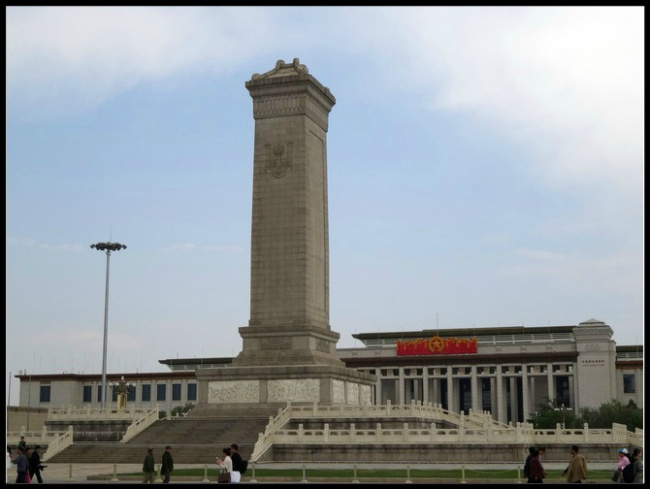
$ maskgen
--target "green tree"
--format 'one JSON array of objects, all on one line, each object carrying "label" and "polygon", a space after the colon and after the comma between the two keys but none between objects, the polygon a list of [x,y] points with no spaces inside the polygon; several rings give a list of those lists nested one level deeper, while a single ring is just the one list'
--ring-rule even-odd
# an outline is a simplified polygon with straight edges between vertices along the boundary
[{"label": "green tree", "polygon": [[187,403],[183,406],[178,406],[172,409],[171,414],[173,417],[176,416],[185,416],[190,410],[194,408],[194,404],[190,403]]},{"label": "green tree", "polygon": [[628,404],[624,406],[618,399],[603,404],[597,408],[581,408],[578,416],[572,410],[565,407],[554,399],[546,397],[542,402],[537,405],[537,409],[533,418],[526,421],[533,423],[534,429],[555,429],[558,423],[568,429],[575,429],[582,428],[586,422],[590,428],[607,429],[612,427],[613,423],[625,424],[630,432],[638,428],[643,428],[643,410],[637,407],[631,399]]},{"label": "green tree", "polygon": [[534,429],[555,429],[558,424],[563,426],[568,429],[579,428],[583,427],[578,422],[577,418],[572,410],[557,401],[556,399],[545,397],[542,402],[536,406],[537,409],[533,418],[526,421],[533,423]]},{"label": "green tree", "polygon": [[626,406],[617,400],[613,400],[603,404],[597,409],[591,408],[581,408],[579,419],[581,425],[588,424],[590,428],[611,428],[613,423],[617,423],[626,425],[629,431],[633,431],[637,428],[643,428],[643,410],[637,407],[631,399]]}]

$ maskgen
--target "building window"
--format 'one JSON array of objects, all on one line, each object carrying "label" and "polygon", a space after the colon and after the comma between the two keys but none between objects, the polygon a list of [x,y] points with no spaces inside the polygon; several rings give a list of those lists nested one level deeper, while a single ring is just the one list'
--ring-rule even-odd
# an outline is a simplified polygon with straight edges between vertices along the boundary
[{"label": "building window", "polygon": [[98,395],[97,396],[98,401],[100,404],[103,400],[102,395],[102,385],[98,385],[97,388]]},{"label": "building window", "polygon": [[135,402],[136,398],[136,387],[134,386],[127,391],[127,401]]},{"label": "building window", "polygon": [[145,402],[150,402],[151,400],[151,384],[143,384],[142,387],[142,401]]},{"label": "building window", "polygon": [[166,399],[166,385],[164,384],[158,384],[157,387],[157,401],[165,401]]},{"label": "building window", "polygon": [[633,374],[623,374],[623,392],[626,394],[634,394],[636,393],[635,382],[635,375]]},{"label": "building window", "polygon": [[175,383],[176,384],[172,384],[172,400],[175,401],[180,401],[181,399],[181,384]]},{"label": "building window", "polygon": [[41,385],[40,388],[40,403],[48,403],[50,402],[51,390],[51,386],[49,385]]},{"label": "building window", "polygon": [[85,403],[92,402],[92,386],[83,386],[83,402]]},{"label": "building window", "polygon": [[197,399],[197,384],[192,383],[187,385],[187,400],[190,401],[196,401]]}]

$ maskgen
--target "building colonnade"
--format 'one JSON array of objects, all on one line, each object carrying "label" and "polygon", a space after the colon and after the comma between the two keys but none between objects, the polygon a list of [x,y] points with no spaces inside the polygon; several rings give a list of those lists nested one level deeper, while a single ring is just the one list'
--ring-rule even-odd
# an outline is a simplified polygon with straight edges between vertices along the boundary
[{"label": "building colonnade", "polygon": [[360,369],[377,376],[372,401],[376,404],[385,404],[389,401],[394,404],[409,404],[413,401],[427,403],[439,404],[445,409],[456,412],[489,411],[495,420],[503,422],[520,422],[528,420],[546,398],[555,400],[558,406],[577,412],[579,405],[577,384],[574,363],[558,362],[535,363],[531,364],[494,365],[402,366]]}]

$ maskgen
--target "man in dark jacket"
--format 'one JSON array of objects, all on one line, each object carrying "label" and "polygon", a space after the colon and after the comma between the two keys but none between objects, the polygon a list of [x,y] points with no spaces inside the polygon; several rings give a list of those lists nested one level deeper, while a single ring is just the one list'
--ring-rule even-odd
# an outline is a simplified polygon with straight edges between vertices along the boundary
[{"label": "man in dark jacket", "polygon": [[143,463],[143,468],[142,468],[144,475],[142,483],[154,483],[155,475],[155,468],[153,452],[153,448],[149,447]]},{"label": "man in dark jacket", "polygon": [[29,470],[30,478],[32,481],[35,475],[39,483],[43,483],[41,472],[41,460],[39,451],[42,447],[40,445],[36,445],[31,455],[30,459]]},{"label": "man in dark jacket", "polygon": [[231,457],[233,469],[231,475],[231,483],[236,483],[240,482],[242,469],[243,459],[241,455],[238,451],[238,445],[234,442],[231,446]]},{"label": "man in dark jacket", "polygon": [[17,456],[13,462],[17,467],[17,474],[16,483],[26,483],[26,475],[29,469],[29,461],[24,453],[22,448],[18,445],[17,452]]},{"label": "man in dark jacket", "polygon": [[173,470],[173,459],[171,455],[171,451],[172,447],[168,445],[165,447],[165,451],[162,456],[162,463],[161,472],[164,476],[163,483],[170,483],[170,475]]}]

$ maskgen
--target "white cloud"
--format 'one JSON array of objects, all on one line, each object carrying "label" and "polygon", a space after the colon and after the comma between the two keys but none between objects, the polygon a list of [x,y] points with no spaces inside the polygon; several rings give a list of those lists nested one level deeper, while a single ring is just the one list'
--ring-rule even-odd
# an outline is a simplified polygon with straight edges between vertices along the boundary
[{"label": "white cloud", "polygon": [[[160,80],[181,75],[188,76],[197,72],[224,72],[239,65],[239,57],[250,50],[256,36],[247,35],[252,25],[265,17],[264,9],[150,7],[13,7],[7,9],[7,72],[8,92],[21,106],[21,110],[38,111],[41,115],[50,111],[67,113],[94,107],[111,97],[142,82]],[[254,28],[258,36],[271,36],[263,22]]]},{"label": "white cloud", "polygon": [[[423,9],[381,9],[374,14],[382,18],[372,20],[392,27],[385,29],[386,37],[375,36],[381,29],[367,27],[375,37],[367,43],[379,43],[385,52],[385,68],[378,72],[382,84],[390,83],[388,77],[397,74],[390,88],[417,95],[417,104],[435,110],[462,111],[479,119],[512,138],[545,150],[549,158],[538,162],[539,173],[559,185],[588,181],[607,181],[612,185],[639,194],[642,188],[644,115],[644,24],[642,7],[477,8],[448,8],[431,7]],[[404,33],[397,42],[394,35],[396,29]]]},{"label": "white cloud", "polygon": [[20,238],[12,236],[8,236],[6,240],[7,245],[30,248],[36,248],[46,250],[78,251],[87,247],[77,244],[60,244],[42,243],[30,238]]}]

